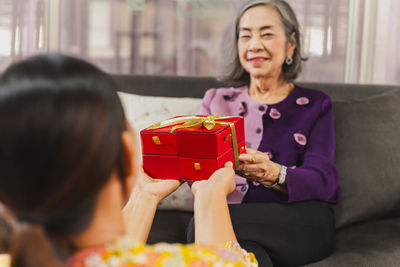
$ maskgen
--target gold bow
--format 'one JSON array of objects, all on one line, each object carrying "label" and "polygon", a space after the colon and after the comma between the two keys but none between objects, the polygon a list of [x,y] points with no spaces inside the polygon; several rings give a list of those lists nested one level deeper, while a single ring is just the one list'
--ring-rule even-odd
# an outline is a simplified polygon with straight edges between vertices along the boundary
[{"label": "gold bow", "polygon": [[229,125],[231,129],[233,150],[234,152],[235,168],[238,168],[239,164],[239,160],[238,156],[239,156],[237,140],[236,131],[235,126],[233,122],[225,121],[221,121],[219,120],[235,118],[231,116],[209,116],[205,117],[189,116],[183,116],[181,117],[174,118],[164,121],[160,122],[150,126],[145,129],[156,129],[166,127],[173,125],[178,124],[183,122],[183,124],[174,126],[171,129],[171,133],[177,129],[186,128],[199,128],[204,127],[208,130],[212,129],[218,124]]}]

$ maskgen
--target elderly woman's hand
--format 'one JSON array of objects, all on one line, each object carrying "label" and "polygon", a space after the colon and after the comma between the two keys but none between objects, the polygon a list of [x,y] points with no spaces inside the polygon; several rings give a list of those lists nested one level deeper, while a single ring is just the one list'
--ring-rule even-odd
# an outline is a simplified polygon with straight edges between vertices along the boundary
[{"label": "elderly woman's hand", "polygon": [[257,182],[267,186],[271,186],[277,182],[279,175],[280,169],[280,165],[270,160],[268,154],[255,150],[251,149],[247,149],[247,154],[242,154],[238,157],[242,164],[238,168],[239,173],[249,180]]}]

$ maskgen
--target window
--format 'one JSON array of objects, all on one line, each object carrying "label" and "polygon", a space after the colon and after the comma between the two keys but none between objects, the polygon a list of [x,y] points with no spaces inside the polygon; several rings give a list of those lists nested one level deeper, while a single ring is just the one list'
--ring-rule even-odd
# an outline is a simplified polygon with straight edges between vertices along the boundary
[{"label": "window", "polygon": [[346,35],[348,28],[348,0],[323,1],[319,0],[289,0],[296,13],[302,29],[304,50],[308,60],[304,65],[303,71],[300,79],[310,81],[343,82],[344,78],[346,43]]},{"label": "window", "polygon": [[45,45],[45,7],[46,9],[45,1],[41,0],[31,0],[27,1],[23,0],[0,0],[0,71],[2,70],[14,60],[16,60],[31,54],[44,51]]},{"label": "window", "polygon": [[[53,50],[87,59],[109,72],[125,74],[186,75],[216,76],[221,59],[221,43],[224,32],[232,20],[236,11],[245,0],[0,0],[0,70],[4,69],[11,61],[37,52]],[[309,59],[305,64],[300,80],[308,81],[400,84],[400,55],[397,51],[396,47],[400,40],[400,2],[395,0],[374,1],[348,0],[287,0],[295,10],[302,28],[304,52]],[[57,46],[49,46],[49,28],[55,27],[48,17],[59,18]],[[49,4],[59,2],[59,12],[50,11]]]}]

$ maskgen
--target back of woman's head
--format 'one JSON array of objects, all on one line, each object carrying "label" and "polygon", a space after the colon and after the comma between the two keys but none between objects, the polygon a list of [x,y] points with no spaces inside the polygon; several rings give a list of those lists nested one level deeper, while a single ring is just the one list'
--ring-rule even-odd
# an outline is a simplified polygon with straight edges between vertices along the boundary
[{"label": "back of woman's head", "polygon": [[49,248],[51,244],[28,244],[33,239],[49,236],[51,241],[66,240],[73,235],[82,232],[88,225],[92,217],[96,197],[111,175],[112,171],[117,171],[124,186],[124,168],[121,135],[126,126],[122,107],[117,95],[115,85],[110,77],[92,65],[81,60],[56,54],[35,56],[12,65],[0,77],[0,200],[8,206],[20,220],[27,222],[35,227],[24,228],[11,246],[14,254],[13,266],[45,266],[42,262],[35,264],[33,257],[28,261],[32,264],[27,265],[24,256],[32,255],[32,249]]}]

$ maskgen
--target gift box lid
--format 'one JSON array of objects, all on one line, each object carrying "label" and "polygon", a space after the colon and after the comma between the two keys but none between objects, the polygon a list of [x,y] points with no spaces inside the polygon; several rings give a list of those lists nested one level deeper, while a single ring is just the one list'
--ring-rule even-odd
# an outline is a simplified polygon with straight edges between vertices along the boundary
[{"label": "gift box lid", "polygon": [[[244,124],[243,117],[227,117],[205,116],[179,116],[155,125],[141,131],[142,147],[143,154],[176,155],[195,158],[216,158],[223,154],[228,150],[233,147],[234,140],[236,139],[236,144],[244,142],[245,138],[244,133]],[[204,126],[204,122],[214,124],[211,129]],[[230,124],[234,125],[235,134],[233,134]]]}]

